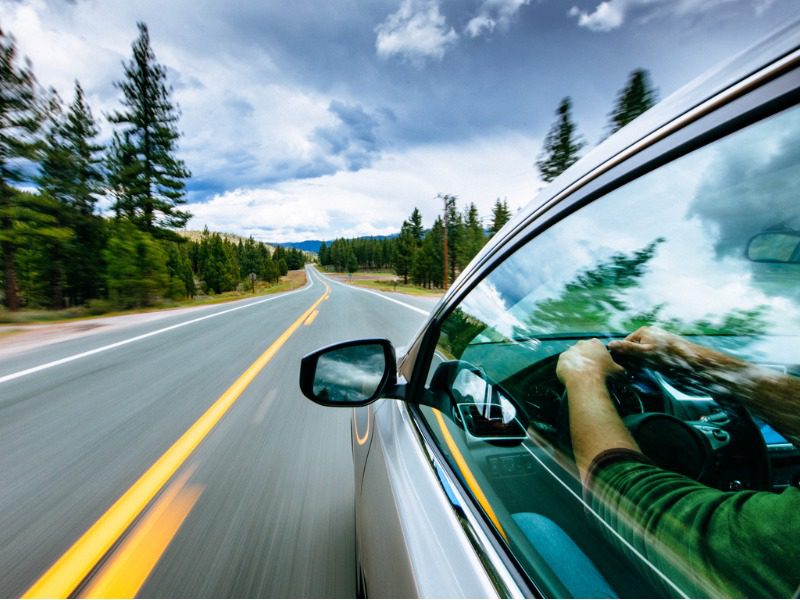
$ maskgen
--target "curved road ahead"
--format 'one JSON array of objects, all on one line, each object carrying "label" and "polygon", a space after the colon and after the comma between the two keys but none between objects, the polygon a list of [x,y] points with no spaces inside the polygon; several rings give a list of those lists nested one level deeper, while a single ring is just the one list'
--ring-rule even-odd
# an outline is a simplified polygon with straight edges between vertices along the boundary
[{"label": "curved road ahead", "polygon": [[342,339],[372,336],[389,337],[398,347],[407,344],[436,302],[426,299],[381,295],[333,282],[310,269],[310,284],[295,292],[171,314],[143,323],[94,332],[15,355],[0,354],[0,597],[43,596],[236,597],[352,597],[355,593],[353,480],[348,409],[322,409],[301,397],[297,383],[299,357],[319,347]]}]

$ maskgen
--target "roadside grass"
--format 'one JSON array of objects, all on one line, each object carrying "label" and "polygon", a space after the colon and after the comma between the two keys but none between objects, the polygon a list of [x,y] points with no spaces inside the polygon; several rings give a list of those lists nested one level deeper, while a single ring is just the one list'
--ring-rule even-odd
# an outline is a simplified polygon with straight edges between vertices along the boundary
[{"label": "roadside grass", "polygon": [[349,274],[340,272],[327,272],[326,274],[334,277],[341,282],[362,287],[381,291],[394,292],[417,296],[440,298],[443,294],[443,290],[424,288],[410,284],[404,284],[398,281],[395,283],[396,275],[388,272],[360,272],[354,273],[351,278]]},{"label": "roadside grass", "polygon": [[[81,321],[94,318],[154,312],[178,308],[218,304],[247,298],[286,292],[299,288],[306,284],[306,270],[295,270],[282,277],[278,283],[272,284],[257,281],[254,294],[250,291],[232,291],[210,296],[200,295],[194,298],[180,301],[164,300],[153,306],[126,310],[105,310],[102,302],[88,306],[75,307],[62,310],[33,309],[13,312],[0,309],[0,324],[9,325]],[[10,335],[20,330],[9,330],[0,334]]]}]

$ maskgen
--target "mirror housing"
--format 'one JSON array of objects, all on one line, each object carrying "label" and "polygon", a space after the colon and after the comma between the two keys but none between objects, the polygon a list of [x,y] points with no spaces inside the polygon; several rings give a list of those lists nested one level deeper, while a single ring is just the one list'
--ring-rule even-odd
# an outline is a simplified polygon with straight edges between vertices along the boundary
[{"label": "mirror housing", "polygon": [[746,251],[746,257],[753,262],[774,263],[791,263],[796,264],[800,263],[800,232],[789,229],[759,233],[749,240]]},{"label": "mirror housing", "polygon": [[322,348],[302,358],[300,369],[300,389],[305,396],[316,403],[324,406],[343,407],[358,407],[368,405],[396,387],[396,359],[394,347],[389,340],[380,338],[345,341]]}]

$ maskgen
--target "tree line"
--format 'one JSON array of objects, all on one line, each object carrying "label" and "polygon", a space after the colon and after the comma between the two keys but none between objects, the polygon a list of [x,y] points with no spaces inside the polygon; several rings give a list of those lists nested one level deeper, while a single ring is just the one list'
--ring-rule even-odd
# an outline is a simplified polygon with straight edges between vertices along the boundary
[{"label": "tree line", "polygon": [[444,241],[447,236],[447,277],[450,282],[460,273],[485,244],[512,216],[506,200],[497,199],[493,208],[490,227],[485,231],[475,203],[471,203],[462,211],[458,209],[456,195],[445,194],[438,196],[443,203],[443,214],[437,217],[431,229],[425,230],[422,223],[423,217],[418,208],[403,222],[398,237],[376,238],[336,239],[329,244],[322,242],[319,251],[319,261],[322,266],[333,270],[352,272],[359,270],[392,270],[407,283],[412,283],[424,287],[443,287],[445,278],[445,258]]},{"label": "tree line", "polygon": [[[471,203],[463,212],[458,211],[455,195],[440,194],[439,198],[443,201],[443,211],[428,230],[423,229],[421,213],[416,207],[410,217],[403,222],[398,236],[393,238],[376,238],[336,239],[329,245],[322,243],[319,252],[320,265],[334,270],[352,272],[362,269],[393,270],[405,282],[424,287],[444,287],[456,277],[488,241],[510,219],[511,214],[506,200],[497,199],[493,207],[490,226],[485,230],[475,205]],[[560,103],[556,112],[557,119],[548,132],[536,163],[542,180],[549,183],[577,161],[586,143],[578,133],[572,114],[572,100],[566,96]],[[658,92],[651,85],[648,72],[642,68],[632,72],[616,99],[604,137],[616,132],[655,104]]]},{"label": "tree line", "polygon": [[[268,247],[251,239],[232,242],[218,234],[204,233],[199,241],[188,241],[177,233],[192,215],[181,207],[186,203],[186,182],[192,175],[177,154],[179,109],[172,101],[165,67],[157,62],[146,24],[139,22],[130,60],[123,63],[123,77],[114,84],[121,94],[120,108],[104,116],[114,130],[109,145],[99,143],[100,127],[77,80],[71,102],[66,106],[54,89],[43,89],[36,80],[30,60],[19,58],[15,37],[0,29],[0,249],[2,253],[0,300],[11,311],[24,307],[61,308],[92,303],[112,307],[146,306],[164,297],[176,299],[195,296],[199,287],[210,294],[234,289],[252,273],[266,281],[274,281],[288,269],[303,265],[303,254],[279,249],[273,255]],[[111,216],[100,215],[101,202]]]}]

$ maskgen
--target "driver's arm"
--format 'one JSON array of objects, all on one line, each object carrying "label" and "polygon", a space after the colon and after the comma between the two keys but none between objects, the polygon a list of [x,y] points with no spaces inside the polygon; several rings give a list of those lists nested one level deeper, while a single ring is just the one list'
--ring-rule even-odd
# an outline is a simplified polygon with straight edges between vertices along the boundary
[{"label": "driver's arm", "polygon": [[669,333],[657,327],[641,327],[623,340],[616,340],[609,343],[609,348],[621,357],[649,364],[657,368],[669,367],[689,371],[692,375],[718,388],[745,405],[767,421],[780,433],[796,446],[800,446],[800,379],[757,366],[709,348],[694,344],[677,335]]},{"label": "driver's arm", "polygon": [[791,534],[800,528],[800,490],[791,487],[782,493],[746,491],[733,493],[717,490],[685,477],[654,466],[644,457],[616,411],[606,387],[606,378],[623,371],[600,341],[580,341],[558,358],[557,375],[567,389],[572,443],[576,462],[592,508],[601,519],[648,561],[672,588],[668,592],[704,596],[789,597],[798,586],[797,565],[800,558]]},{"label": "driver's arm", "polygon": [[597,339],[580,341],[560,355],[557,367],[557,375],[566,388],[568,397],[570,429],[573,451],[581,479],[585,481],[590,465],[602,452],[614,449],[639,451],[639,447],[620,418],[609,395],[605,380],[610,376],[621,374],[624,368],[614,362],[604,345]]}]

